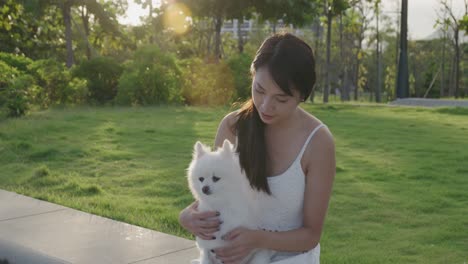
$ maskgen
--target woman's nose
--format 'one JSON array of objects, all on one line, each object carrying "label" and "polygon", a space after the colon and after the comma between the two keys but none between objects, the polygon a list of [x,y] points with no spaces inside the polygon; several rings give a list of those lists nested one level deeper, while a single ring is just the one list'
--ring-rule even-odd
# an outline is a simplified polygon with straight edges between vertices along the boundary
[{"label": "woman's nose", "polygon": [[270,109],[271,110],[275,109],[274,108],[273,98],[266,96],[265,96],[263,101],[262,103],[262,107],[261,109],[267,113],[271,113]]}]

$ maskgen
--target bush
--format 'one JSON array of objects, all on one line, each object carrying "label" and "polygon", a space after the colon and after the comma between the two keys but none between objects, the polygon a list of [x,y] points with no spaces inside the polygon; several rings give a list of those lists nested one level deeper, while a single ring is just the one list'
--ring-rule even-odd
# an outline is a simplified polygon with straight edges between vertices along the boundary
[{"label": "bush", "polygon": [[150,105],[172,103],[178,103],[182,101],[180,86],[181,86],[181,71],[176,62],[175,55],[168,53],[164,53],[156,46],[147,46],[137,50],[134,56],[134,60],[125,63],[124,71],[119,81],[118,90],[115,102],[118,104],[129,105]]},{"label": "bush", "polygon": [[30,65],[33,61],[27,57],[13,54],[10,53],[0,52],[0,61],[4,62],[10,66],[15,68],[20,71],[29,73],[28,69],[28,65]]},{"label": "bush", "polygon": [[236,92],[234,95],[234,100],[239,100],[239,99],[243,101],[251,97],[251,81],[250,66],[253,58],[245,53],[241,53],[234,56],[228,59],[227,62],[233,74],[234,78],[235,88]]},{"label": "bush", "polygon": [[2,61],[0,61],[0,91],[1,91],[7,88],[11,84],[12,80],[13,80],[20,75],[20,72],[6,63]]},{"label": "bush", "polygon": [[28,74],[29,72],[28,67],[33,61],[27,57],[8,53],[0,52],[0,106],[6,108],[7,116],[14,117],[18,117],[24,115],[29,108],[29,106],[34,90],[34,78]]},{"label": "bush", "polygon": [[13,80],[10,86],[6,90],[6,98],[7,116],[12,117],[19,117],[24,115],[30,107],[30,103],[32,95],[32,87],[34,84],[34,80],[32,76],[25,74],[26,75],[21,75]]},{"label": "bush", "polygon": [[183,95],[187,104],[192,105],[225,105],[232,101],[235,90],[234,78],[231,70],[227,64],[223,61],[217,62],[205,62],[198,58],[193,58],[188,60],[184,61]]},{"label": "bush", "polygon": [[102,104],[113,100],[117,93],[118,82],[124,68],[118,64],[113,58],[107,57],[98,57],[84,62],[73,71],[73,75],[88,80],[88,87],[90,95],[90,99]]},{"label": "bush", "polygon": [[34,75],[38,89],[37,93],[35,95],[34,103],[39,105],[44,108],[46,108],[52,105],[78,103],[83,101],[83,94],[87,94],[87,87],[83,85],[83,80],[76,79],[72,78],[70,72],[63,63],[60,63],[52,59],[45,60],[38,60],[33,62],[28,68]]}]

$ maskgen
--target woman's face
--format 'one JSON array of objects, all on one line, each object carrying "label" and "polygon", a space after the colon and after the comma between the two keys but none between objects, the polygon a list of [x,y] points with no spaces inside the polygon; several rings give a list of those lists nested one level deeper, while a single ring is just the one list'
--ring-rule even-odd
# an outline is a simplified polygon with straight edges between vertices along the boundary
[{"label": "woman's face", "polygon": [[256,71],[252,85],[252,95],[253,101],[262,121],[266,124],[273,124],[286,119],[292,115],[300,102],[300,93],[295,89],[291,89],[293,96],[291,96],[282,91],[281,89],[272,78],[270,73],[266,67],[261,67]]}]

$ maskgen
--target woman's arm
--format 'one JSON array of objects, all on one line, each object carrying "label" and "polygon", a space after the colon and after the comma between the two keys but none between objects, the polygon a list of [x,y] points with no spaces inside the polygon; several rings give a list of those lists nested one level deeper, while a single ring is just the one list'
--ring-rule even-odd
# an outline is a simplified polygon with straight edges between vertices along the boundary
[{"label": "woman's arm", "polygon": [[240,260],[254,248],[265,248],[280,251],[287,251],[296,252],[307,251],[315,247],[319,242],[321,235],[331,193],[333,182],[335,175],[335,147],[333,138],[330,132],[326,129],[320,129],[311,142],[306,150],[304,159],[309,161],[307,165],[306,184],[304,198],[303,217],[303,227],[295,230],[280,232],[270,232],[259,230],[250,230],[243,228],[237,228],[230,232],[225,238],[233,243],[227,247],[215,250],[216,255],[226,263],[236,263]]},{"label": "woman's arm", "polygon": [[[214,233],[219,230],[220,221],[216,212],[209,211],[205,212],[200,212],[197,210],[198,202],[196,201],[181,211],[179,215],[179,222],[182,227],[193,234],[205,240],[214,239]],[[215,148],[222,146],[224,139],[229,139],[234,145],[235,141],[235,133],[231,130],[236,119],[236,112],[232,112],[224,117],[219,126],[215,140]]]}]

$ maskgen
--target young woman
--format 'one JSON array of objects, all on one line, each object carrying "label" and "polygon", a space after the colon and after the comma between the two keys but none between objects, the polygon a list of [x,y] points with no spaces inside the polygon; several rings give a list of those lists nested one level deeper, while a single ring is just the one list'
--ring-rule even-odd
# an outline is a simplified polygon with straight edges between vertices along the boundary
[{"label": "young woman", "polygon": [[[303,110],[299,105],[309,97],[315,83],[315,64],[312,50],[305,42],[293,35],[288,33],[273,35],[265,40],[259,49],[251,66],[252,78],[252,98],[239,110],[231,113],[224,117],[219,126],[215,141],[215,147],[220,147],[225,139],[235,142],[241,165],[252,186],[271,195],[274,199],[274,204],[264,201],[265,205],[260,213],[262,221],[261,230],[251,230],[241,227],[234,229],[222,238],[230,242],[230,246],[214,250],[216,257],[226,263],[238,263],[255,248],[264,248],[278,251],[271,261],[277,263],[305,263],[312,264],[319,263],[320,247],[319,243],[331,193],[335,172],[335,152],[333,136],[328,129],[320,120]],[[216,212],[198,212],[196,201],[181,212],[179,220],[182,226],[195,235],[205,239],[213,239],[216,231],[221,223]]]}]

